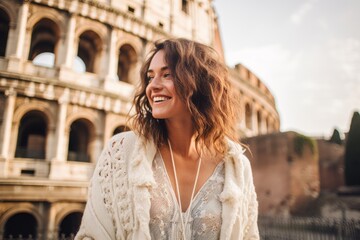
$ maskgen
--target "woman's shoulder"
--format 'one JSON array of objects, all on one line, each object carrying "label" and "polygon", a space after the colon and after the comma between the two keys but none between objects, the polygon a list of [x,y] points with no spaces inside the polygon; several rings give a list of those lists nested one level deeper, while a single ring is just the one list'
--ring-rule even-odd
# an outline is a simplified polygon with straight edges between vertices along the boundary
[{"label": "woman's shoulder", "polygon": [[234,163],[236,165],[241,165],[243,170],[246,171],[250,170],[251,169],[251,165],[250,161],[246,155],[245,154],[245,153],[247,149],[239,143],[228,139],[228,150],[227,155],[231,158],[235,160]]},{"label": "woman's shoulder", "polygon": [[244,154],[246,150],[239,142],[232,141],[234,140],[227,139],[228,151],[226,152],[230,155],[239,156],[245,156]]},{"label": "woman's shoulder", "polygon": [[123,149],[131,149],[130,147],[134,145],[140,138],[137,136],[135,132],[131,131],[126,131],[114,135],[108,140],[106,148],[113,151],[119,150],[120,148]]}]

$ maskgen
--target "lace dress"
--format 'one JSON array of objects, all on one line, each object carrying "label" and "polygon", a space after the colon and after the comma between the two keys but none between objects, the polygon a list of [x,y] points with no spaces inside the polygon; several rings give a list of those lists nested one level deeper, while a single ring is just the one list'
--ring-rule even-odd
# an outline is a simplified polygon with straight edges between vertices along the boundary
[{"label": "lace dress", "polygon": [[[213,173],[194,197],[190,211],[189,221],[186,227],[186,240],[194,239],[199,240],[203,239],[210,240],[220,239],[221,219],[222,207],[219,196],[223,189],[224,181],[224,162],[222,161],[216,168]],[[151,239],[161,239],[182,240],[182,225],[175,193],[171,185],[162,157],[158,151],[153,162],[152,168],[154,173],[154,177],[157,184],[151,191],[150,228]],[[182,214],[184,219],[187,212]]]}]

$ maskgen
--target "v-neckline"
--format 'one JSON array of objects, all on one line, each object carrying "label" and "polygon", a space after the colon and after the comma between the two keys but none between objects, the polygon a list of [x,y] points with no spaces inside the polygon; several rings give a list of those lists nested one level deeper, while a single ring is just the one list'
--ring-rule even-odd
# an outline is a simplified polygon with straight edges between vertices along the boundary
[{"label": "v-neckline", "polygon": [[[193,203],[197,200],[198,196],[202,191],[205,187],[215,175],[218,171],[218,169],[224,162],[224,160],[221,160],[214,169],[214,170],[210,176],[206,180],[200,188],[196,193],[195,195],[189,204],[185,212],[181,211],[182,214],[187,214],[189,210],[190,211],[192,210],[188,208],[191,205],[193,208],[194,204],[190,204],[192,202]],[[176,207],[180,208],[178,200],[176,196],[175,191],[171,183],[171,181],[167,170],[165,164],[164,160],[160,151],[159,149],[158,152],[158,153],[160,157],[162,168],[162,169],[165,173],[167,180],[167,184],[171,191],[170,190],[173,200],[174,203],[175,201]]]}]

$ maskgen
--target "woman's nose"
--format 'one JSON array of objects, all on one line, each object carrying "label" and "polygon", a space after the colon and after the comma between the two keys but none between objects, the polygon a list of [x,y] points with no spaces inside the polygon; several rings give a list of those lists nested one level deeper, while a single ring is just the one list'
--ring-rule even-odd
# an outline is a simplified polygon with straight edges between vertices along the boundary
[{"label": "woman's nose", "polygon": [[154,76],[150,83],[149,82],[149,87],[156,89],[161,88],[162,84],[161,83],[161,78],[157,76]]}]

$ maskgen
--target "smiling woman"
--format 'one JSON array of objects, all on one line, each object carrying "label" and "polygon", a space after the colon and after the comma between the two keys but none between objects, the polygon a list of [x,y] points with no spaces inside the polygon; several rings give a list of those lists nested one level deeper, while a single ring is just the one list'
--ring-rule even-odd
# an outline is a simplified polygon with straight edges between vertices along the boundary
[{"label": "smiling woman", "polygon": [[132,119],[134,132],[124,132],[114,136],[102,153],[92,179],[90,193],[79,232],[75,239],[85,239],[89,237],[96,239],[233,239],[259,239],[257,220],[258,207],[249,160],[243,155],[244,151],[237,139],[235,128],[238,118],[236,98],[231,90],[226,68],[222,63],[213,49],[205,45],[185,39],[170,39],[156,43],[150,55],[141,68],[141,84],[134,100],[136,112]]}]

